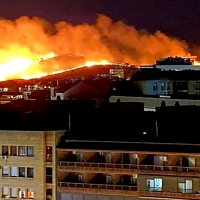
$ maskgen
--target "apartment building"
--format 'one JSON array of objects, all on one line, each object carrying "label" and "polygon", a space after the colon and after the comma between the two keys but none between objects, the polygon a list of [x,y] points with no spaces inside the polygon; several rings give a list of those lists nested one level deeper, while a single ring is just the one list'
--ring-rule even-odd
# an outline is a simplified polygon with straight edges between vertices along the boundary
[{"label": "apartment building", "polygon": [[56,166],[55,162],[56,158],[56,145],[59,141],[59,138],[63,135],[64,131],[15,131],[1,130],[0,133],[0,168],[1,172],[0,177],[0,195],[2,199],[24,199],[51,200],[49,199],[56,200],[56,174],[55,172]]},{"label": "apartment building", "polygon": [[145,200],[149,199],[158,200],[178,200],[183,199],[187,200],[200,199],[200,154],[199,145],[189,144],[176,144],[137,142],[117,142],[73,141],[66,140],[64,145],[57,147],[57,199],[60,200],[132,200]]}]

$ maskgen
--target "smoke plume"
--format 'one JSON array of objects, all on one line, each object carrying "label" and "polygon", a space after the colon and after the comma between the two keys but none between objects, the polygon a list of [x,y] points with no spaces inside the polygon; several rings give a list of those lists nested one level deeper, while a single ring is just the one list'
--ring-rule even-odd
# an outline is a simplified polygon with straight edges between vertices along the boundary
[{"label": "smoke plume", "polygon": [[[45,20],[37,18],[21,17],[13,21],[2,19],[0,21],[0,35],[1,39],[0,46],[0,63],[6,63],[11,57],[18,58],[16,57],[32,59],[37,59],[52,52],[59,56],[69,55],[84,55],[84,62],[85,61],[95,61],[106,60],[110,62],[129,62],[135,65],[138,65],[144,63],[154,63],[157,58],[168,56],[184,56],[188,55],[188,48],[186,43],[175,38],[170,37],[159,31],[152,34],[145,30],[136,30],[134,26],[129,26],[122,22],[114,22],[109,17],[102,15],[98,15],[96,23],[92,25],[87,24],[73,25],[62,21],[55,24],[51,24]],[[64,61],[60,58],[61,65],[54,63],[54,65],[42,66],[38,66],[38,70],[52,72],[56,70],[62,70],[81,63],[83,59],[77,59],[79,61],[71,62],[68,66],[66,56]]]}]

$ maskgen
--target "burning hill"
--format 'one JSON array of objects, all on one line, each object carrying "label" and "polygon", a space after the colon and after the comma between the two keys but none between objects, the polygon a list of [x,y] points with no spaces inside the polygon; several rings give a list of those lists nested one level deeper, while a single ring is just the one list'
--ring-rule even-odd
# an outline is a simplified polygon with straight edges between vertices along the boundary
[{"label": "burning hill", "polygon": [[[114,22],[108,17],[99,14],[96,23],[92,25],[84,24],[74,26],[65,22],[59,22],[55,24],[51,24],[44,20],[37,18],[21,17],[13,21],[2,19],[0,21],[0,35],[1,39],[0,48],[0,79],[3,80],[18,78],[22,78],[26,79],[35,77],[39,77],[69,69],[76,67],[81,67],[87,65],[107,63],[118,62],[127,62],[135,65],[139,65],[142,63],[152,63],[157,59],[161,57],[172,56],[185,56],[189,54],[189,51],[186,43],[175,38],[170,37],[159,31],[157,31],[153,34],[143,30],[136,30],[133,26],[129,26],[122,22]],[[72,55],[79,55],[72,58],[68,58]]]}]

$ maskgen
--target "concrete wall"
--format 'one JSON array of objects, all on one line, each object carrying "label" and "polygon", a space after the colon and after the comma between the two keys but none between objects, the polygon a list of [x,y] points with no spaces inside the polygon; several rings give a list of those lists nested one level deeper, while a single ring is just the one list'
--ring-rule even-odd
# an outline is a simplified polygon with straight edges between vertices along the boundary
[{"label": "concrete wall", "polygon": [[141,92],[145,95],[167,95],[172,94],[172,85],[171,81],[167,80],[148,80],[146,81],[137,81],[137,84],[141,90]]},{"label": "concrete wall", "polygon": [[156,107],[161,106],[161,102],[164,101],[165,101],[167,106],[174,106],[176,101],[177,101],[181,104],[179,105],[195,105],[200,106],[200,100],[196,100],[180,99],[161,98],[156,98],[140,97],[136,97],[118,96],[111,96],[109,100],[111,102],[116,102],[118,98],[119,100],[120,98],[121,102],[140,102],[144,103],[144,106],[147,107]]},{"label": "concrete wall", "polygon": [[76,194],[62,193],[58,193],[58,197],[57,200],[135,200],[139,199],[137,197],[127,196],[118,196],[104,195],[86,194],[88,195],[80,194]]}]

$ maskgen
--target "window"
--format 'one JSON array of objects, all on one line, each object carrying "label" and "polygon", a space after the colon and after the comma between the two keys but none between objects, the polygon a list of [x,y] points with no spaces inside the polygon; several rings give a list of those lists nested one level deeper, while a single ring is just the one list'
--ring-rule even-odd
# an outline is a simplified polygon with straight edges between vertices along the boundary
[{"label": "window", "polygon": [[169,81],[167,84],[167,90],[170,91],[171,91],[171,83]]},{"label": "window", "polygon": [[166,83],[162,82],[161,85],[161,90],[166,90]]},{"label": "window", "polygon": [[52,146],[47,146],[46,149],[46,161],[48,162],[52,162]]},{"label": "window", "polygon": [[158,87],[156,82],[154,82],[153,85],[153,91],[157,91]]},{"label": "window", "polygon": [[25,177],[25,167],[19,167],[19,177]]},{"label": "window", "polygon": [[78,174],[77,177],[78,182],[82,182],[83,181],[82,178],[83,180],[83,175],[82,174]]},{"label": "window", "polygon": [[147,188],[148,191],[162,191],[162,179],[158,178],[153,178],[155,179],[148,179],[146,180]]},{"label": "window", "polygon": [[19,146],[18,149],[18,155],[21,156],[25,156],[26,155],[26,151],[24,150],[26,150],[25,146]]},{"label": "window", "polygon": [[17,156],[17,146],[10,146],[10,155],[13,156]]},{"label": "window", "polygon": [[9,167],[7,166],[3,166],[2,169],[2,176],[9,176]]},{"label": "window", "polygon": [[2,155],[8,155],[9,154],[8,151],[8,146],[2,146]]},{"label": "window", "polygon": [[106,175],[106,182],[107,184],[111,184],[112,182],[112,177],[110,175]]},{"label": "window", "polygon": [[18,175],[18,168],[16,167],[11,167],[11,177],[17,177]]},{"label": "window", "polygon": [[9,197],[10,192],[8,187],[3,187],[2,190],[2,197],[4,198]]},{"label": "window", "polygon": [[33,178],[34,176],[34,168],[27,168],[27,177],[29,178]]},{"label": "window", "polygon": [[24,188],[20,188],[18,191],[19,195],[18,194],[19,198],[24,199],[26,198],[26,191],[28,191]]},{"label": "window", "polygon": [[192,193],[193,187],[192,180],[185,180],[184,182],[180,183],[178,183],[179,192],[184,193]]},{"label": "window", "polygon": [[48,167],[46,169],[46,183],[52,183],[52,168]]},{"label": "window", "polygon": [[32,189],[28,189],[27,194],[27,198],[30,199],[34,199],[34,193]]},{"label": "window", "polygon": [[196,82],[196,87],[195,88],[196,90],[200,90],[200,82]]},{"label": "window", "polygon": [[52,198],[52,189],[46,189],[46,200],[51,200]]},{"label": "window", "polygon": [[27,146],[27,156],[32,157],[34,156],[34,147],[32,146]]},{"label": "window", "polygon": [[18,196],[18,188],[11,188],[11,198],[17,198]]}]

